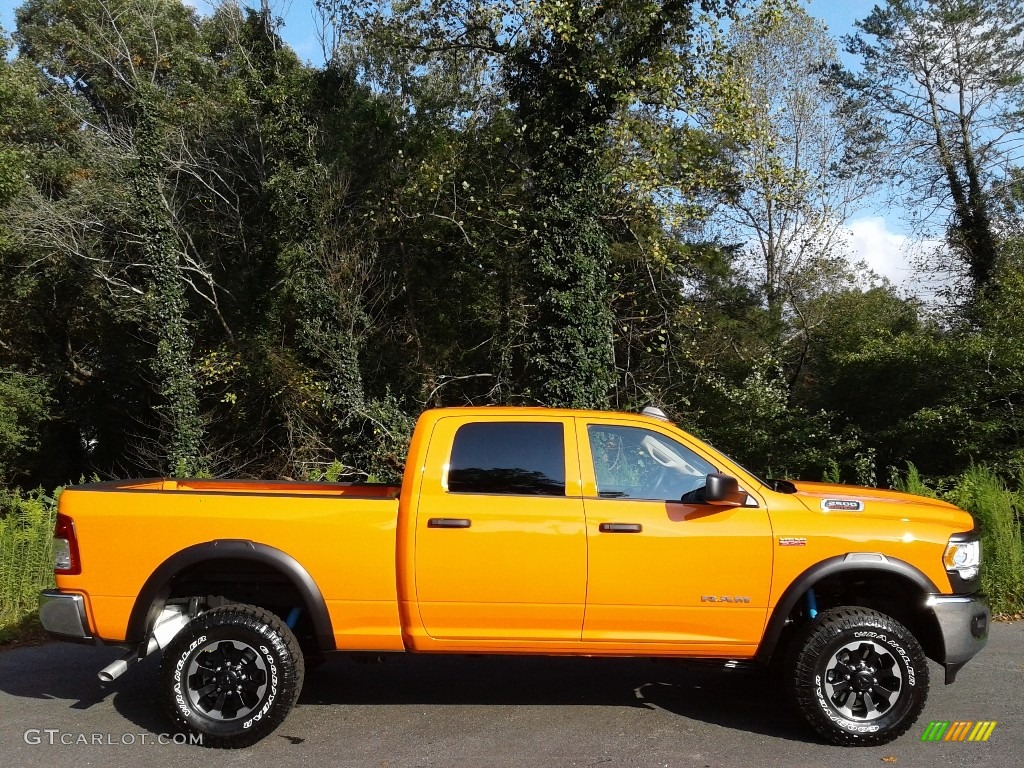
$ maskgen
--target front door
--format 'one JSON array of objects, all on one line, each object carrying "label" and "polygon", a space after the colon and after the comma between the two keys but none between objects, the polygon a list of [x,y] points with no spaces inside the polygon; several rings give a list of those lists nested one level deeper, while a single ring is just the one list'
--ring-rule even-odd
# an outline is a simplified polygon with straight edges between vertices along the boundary
[{"label": "front door", "polygon": [[439,420],[432,435],[426,467],[445,467],[439,477],[425,477],[417,511],[415,552],[416,592],[420,617],[427,635],[439,639],[508,642],[580,641],[586,593],[587,544],[573,418],[505,418],[467,422],[459,417]]},{"label": "front door", "polygon": [[679,501],[683,495],[703,486],[706,475],[719,469],[672,431],[613,422],[600,423],[579,419],[577,430],[581,451],[589,549],[589,584],[583,640],[599,642],[684,644],[698,651],[725,653],[730,645],[756,644],[761,637],[767,613],[772,570],[772,539],[768,512],[751,498],[752,506],[724,507]]}]

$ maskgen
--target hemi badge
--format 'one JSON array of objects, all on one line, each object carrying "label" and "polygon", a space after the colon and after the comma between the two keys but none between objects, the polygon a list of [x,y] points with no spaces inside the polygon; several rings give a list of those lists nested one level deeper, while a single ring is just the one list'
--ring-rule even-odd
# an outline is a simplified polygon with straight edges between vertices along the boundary
[{"label": "hemi badge", "polygon": [[851,499],[823,499],[821,502],[821,509],[825,511],[842,511],[855,512],[864,510],[863,501]]},{"label": "hemi badge", "polygon": [[806,546],[806,538],[802,537],[779,537],[779,546]]}]

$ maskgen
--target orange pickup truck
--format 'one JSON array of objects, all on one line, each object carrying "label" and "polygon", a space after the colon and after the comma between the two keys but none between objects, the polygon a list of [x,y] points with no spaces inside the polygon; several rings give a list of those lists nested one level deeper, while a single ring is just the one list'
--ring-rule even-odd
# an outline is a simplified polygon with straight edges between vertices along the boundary
[{"label": "orange pickup truck", "polygon": [[128,655],[99,673],[108,682],[145,655],[162,649],[161,694],[176,725],[215,747],[240,747],[259,741],[282,722],[300,694],[306,659],[333,652],[523,654],[666,657],[744,661],[778,668],[797,708],[820,735],[839,745],[875,745],[894,739],[912,725],[925,704],[929,674],[926,656],[945,666],[946,684],[987,641],[989,610],[978,592],[981,545],[970,514],[943,502],[885,490],[761,479],[648,408],[643,414],[487,407],[428,410],[416,425],[401,486],[161,479],[88,484],[64,491],[55,533],[56,589],[41,594],[41,623],[57,638],[127,647]]}]

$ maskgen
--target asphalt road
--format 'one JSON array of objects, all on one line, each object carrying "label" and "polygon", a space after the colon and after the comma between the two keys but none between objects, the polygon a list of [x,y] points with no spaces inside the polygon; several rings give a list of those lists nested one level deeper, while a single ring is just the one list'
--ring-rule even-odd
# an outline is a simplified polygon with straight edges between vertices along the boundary
[{"label": "asphalt road", "polygon": [[[956,685],[942,686],[941,669],[933,664],[931,694],[922,718],[903,738],[881,748],[845,749],[821,744],[781,705],[779,692],[757,674],[646,661],[533,658],[403,657],[370,666],[339,658],[309,672],[299,704],[279,730],[251,749],[228,752],[153,743],[169,725],[155,696],[158,658],[149,658],[109,686],[100,685],[95,672],[120,654],[120,650],[56,644],[0,652],[0,766],[196,766],[217,765],[386,768],[405,766],[525,767],[534,768],[580,766],[663,768],[679,766],[833,766],[844,768],[864,766],[1024,766],[1024,622],[994,625],[988,647],[962,671]],[[919,738],[930,720],[994,720],[999,722],[987,743],[922,743]]]}]

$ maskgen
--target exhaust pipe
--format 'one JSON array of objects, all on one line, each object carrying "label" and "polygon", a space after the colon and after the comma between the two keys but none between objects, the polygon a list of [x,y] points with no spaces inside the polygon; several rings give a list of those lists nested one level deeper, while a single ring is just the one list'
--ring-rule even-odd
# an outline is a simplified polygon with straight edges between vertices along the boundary
[{"label": "exhaust pipe", "polygon": [[173,637],[183,628],[187,625],[191,618],[188,612],[188,606],[178,605],[170,605],[165,607],[156,620],[152,633],[145,644],[140,644],[136,650],[129,651],[125,656],[102,669],[97,675],[102,682],[108,683],[118,678],[139,661],[161,648],[165,648]]},{"label": "exhaust pipe", "polygon": [[108,683],[116,679],[126,672],[130,667],[139,661],[157,650],[160,646],[155,636],[152,636],[144,649],[140,646],[139,650],[129,651],[125,656],[102,669],[98,674],[99,679],[103,682]]}]

